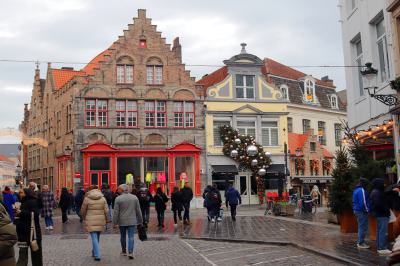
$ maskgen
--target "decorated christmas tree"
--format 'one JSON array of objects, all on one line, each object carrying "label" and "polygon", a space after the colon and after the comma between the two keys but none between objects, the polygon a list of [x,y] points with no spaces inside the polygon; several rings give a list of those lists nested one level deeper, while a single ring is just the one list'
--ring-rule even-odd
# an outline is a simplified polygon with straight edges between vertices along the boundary
[{"label": "decorated christmas tree", "polygon": [[251,171],[256,178],[257,182],[257,193],[261,205],[264,200],[265,185],[264,184],[264,177],[267,169],[271,163],[271,160],[268,154],[264,151],[262,146],[255,141],[254,136],[250,136],[241,134],[230,126],[229,125],[225,125],[220,128],[220,133],[221,139],[223,143],[223,154],[230,157],[234,160],[239,163],[240,166]]}]

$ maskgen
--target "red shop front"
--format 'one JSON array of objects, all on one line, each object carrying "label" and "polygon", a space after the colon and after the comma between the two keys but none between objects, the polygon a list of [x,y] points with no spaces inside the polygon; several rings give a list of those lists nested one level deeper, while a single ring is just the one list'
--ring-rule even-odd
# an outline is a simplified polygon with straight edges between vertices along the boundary
[{"label": "red shop front", "polygon": [[83,157],[83,175],[85,188],[94,185],[102,186],[104,184],[108,184],[114,192],[119,184],[137,182],[137,180],[147,183],[152,192],[157,187],[161,187],[169,195],[175,186],[180,186],[183,182],[182,180],[188,181],[196,196],[201,196],[200,160],[201,148],[191,143],[183,142],[169,148],[159,149],[131,149],[117,148],[109,144],[102,142],[96,142],[81,150]]}]

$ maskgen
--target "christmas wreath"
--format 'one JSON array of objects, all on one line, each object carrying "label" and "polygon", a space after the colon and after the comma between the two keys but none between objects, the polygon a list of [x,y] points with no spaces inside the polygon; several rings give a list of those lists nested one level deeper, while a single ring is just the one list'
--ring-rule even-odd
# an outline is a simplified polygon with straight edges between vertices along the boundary
[{"label": "christmas wreath", "polygon": [[263,149],[263,147],[255,141],[254,136],[250,136],[241,134],[236,130],[229,125],[225,125],[220,127],[220,136],[223,143],[223,149],[222,147],[223,154],[230,157],[237,162],[243,167],[252,171],[253,176],[256,176],[257,180],[257,190],[259,199],[261,204],[263,203],[265,191],[264,180],[263,176],[266,174],[266,168],[268,168],[271,163],[271,159],[270,158]]}]

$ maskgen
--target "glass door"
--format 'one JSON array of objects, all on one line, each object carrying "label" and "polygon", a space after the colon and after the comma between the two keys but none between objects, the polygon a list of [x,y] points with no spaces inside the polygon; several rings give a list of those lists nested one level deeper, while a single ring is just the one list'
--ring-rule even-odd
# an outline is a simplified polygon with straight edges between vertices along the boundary
[{"label": "glass door", "polygon": [[90,174],[90,185],[93,186],[95,185],[99,187],[99,190],[105,184],[109,185],[110,183],[110,175],[108,171],[91,171]]},{"label": "glass door", "polygon": [[254,204],[258,204],[257,187],[256,177],[252,176],[251,173],[247,172],[242,172],[244,173],[239,173],[235,180],[235,186],[236,188],[239,192],[241,196],[242,200],[242,204],[247,204],[245,205]]}]

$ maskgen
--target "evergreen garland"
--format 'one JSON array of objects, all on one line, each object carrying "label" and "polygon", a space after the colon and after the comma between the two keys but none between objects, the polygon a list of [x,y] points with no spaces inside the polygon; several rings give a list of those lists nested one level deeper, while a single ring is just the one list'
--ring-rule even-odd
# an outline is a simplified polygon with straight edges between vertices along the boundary
[{"label": "evergreen garland", "polygon": [[[257,183],[257,193],[261,204],[263,203],[265,190],[264,178],[258,174],[258,171],[263,168],[264,169],[268,168],[271,163],[271,159],[266,153],[261,145],[256,142],[253,136],[238,134],[240,133],[229,125],[225,125],[220,127],[220,136],[223,143],[223,154],[230,157],[240,164],[240,166],[244,167],[252,172],[252,175],[256,177]],[[247,146],[254,145],[257,149],[257,154],[253,156],[249,156],[247,153]],[[232,157],[231,155],[233,150],[237,150],[237,156]],[[253,160],[257,160],[256,164],[252,163]],[[240,143],[235,142],[239,139]]]}]

